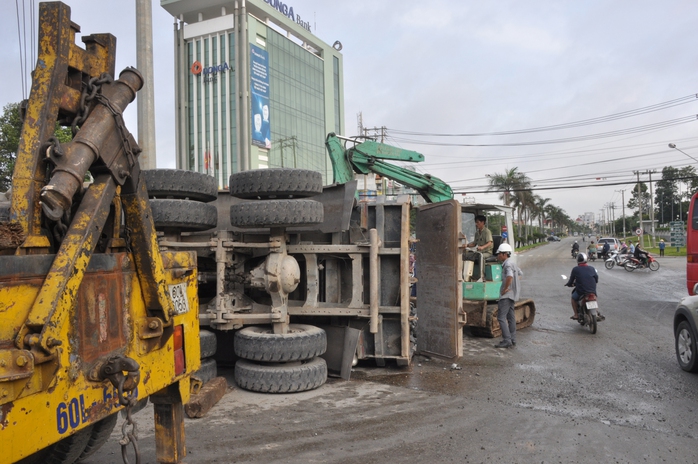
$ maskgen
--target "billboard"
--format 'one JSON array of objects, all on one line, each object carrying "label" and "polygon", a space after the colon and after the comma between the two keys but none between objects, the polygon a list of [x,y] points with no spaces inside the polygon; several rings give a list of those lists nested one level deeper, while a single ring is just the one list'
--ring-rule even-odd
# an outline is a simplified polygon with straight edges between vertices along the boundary
[{"label": "billboard", "polygon": [[269,108],[269,75],[268,52],[255,45],[250,45],[251,103],[251,115],[252,143],[257,146],[269,149],[271,148],[270,113]]}]

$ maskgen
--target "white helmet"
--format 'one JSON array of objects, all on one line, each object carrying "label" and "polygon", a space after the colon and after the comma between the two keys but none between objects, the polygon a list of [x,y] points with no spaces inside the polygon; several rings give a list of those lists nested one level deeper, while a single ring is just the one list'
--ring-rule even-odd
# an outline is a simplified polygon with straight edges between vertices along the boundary
[{"label": "white helmet", "polygon": [[498,254],[501,253],[506,253],[511,254],[513,250],[512,249],[511,245],[510,245],[507,243],[501,243],[496,253]]}]

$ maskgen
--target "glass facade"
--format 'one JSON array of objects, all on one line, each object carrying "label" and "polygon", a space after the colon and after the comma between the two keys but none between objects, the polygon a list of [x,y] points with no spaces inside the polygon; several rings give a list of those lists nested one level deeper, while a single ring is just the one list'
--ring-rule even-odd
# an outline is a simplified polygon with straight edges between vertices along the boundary
[{"label": "glass facade", "polygon": [[319,171],[326,175],[328,162],[324,147],[325,133],[325,112],[324,63],[321,58],[297,45],[269,27],[266,42],[270,65],[270,111],[273,116],[271,123],[272,143],[269,159],[269,167],[285,167],[311,169]]},{"label": "glass facade", "polygon": [[229,135],[235,134],[235,83],[234,56],[234,36],[231,31],[193,39],[187,42],[187,62],[192,63],[190,71],[187,75],[187,142],[186,151],[187,169],[209,174],[217,178],[220,186],[226,189],[229,175],[237,169],[237,162],[234,156],[236,140]]},{"label": "glass facade", "polygon": [[210,0],[212,5],[206,6],[194,0],[171,0],[162,5],[177,18],[176,88],[177,96],[177,167],[215,175],[221,189],[227,189],[229,176],[241,169],[274,168],[278,167],[311,169],[321,172],[326,183],[332,182],[332,169],[324,144],[328,132],[343,133],[342,58],[338,51],[314,37],[308,24],[301,25],[280,13],[263,0],[247,0],[245,13],[232,7],[228,0]]}]

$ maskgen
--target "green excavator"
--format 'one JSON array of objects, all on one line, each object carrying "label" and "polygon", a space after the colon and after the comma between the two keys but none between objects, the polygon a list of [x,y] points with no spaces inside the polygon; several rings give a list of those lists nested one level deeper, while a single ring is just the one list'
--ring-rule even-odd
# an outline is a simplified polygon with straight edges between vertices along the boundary
[{"label": "green excavator", "polygon": [[[419,297],[440,298],[438,286],[451,285],[458,286],[458,302],[450,302],[459,306],[458,324],[469,328],[473,336],[498,337],[501,333],[497,318],[497,301],[502,281],[501,266],[494,257],[473,262],[461,259],[467,244],[475,235],[474,217],[481,214],[488,218],[488,225],[493,235],[495,251],[503,241],[515,246],[512,208],[504,205],[468,204],[455,202],[452,188],[439,178],[394,165],[386,161],[421,162],[425,160],[422,154],[366,139],[349,138],[330,133],[326,140],[326,148],[332,164],[335,184],[342,184],[353,181],[355,174],[377,174],[417,191],[428,203],[419,207],[417,214],[431,214],[435,211],[440,211],[432,221],[417,221],[416,234],[416,281],[419,289],[417,293],[417,311],[419,311]],[[528,327],[533,323],[535,315],[535,303],[530,298],[517,301],[515,308],[517,329]],[[436,229],[446,238],[440,241],[431,239]],[[444,266],[458,267],[453,272],[443,273]],[[420,232],[430,237],[428,243],[420,237]],[[455,276],[456,282],[449,282],[445,275]],[[451,259],[456,254],[459,259]]]}]

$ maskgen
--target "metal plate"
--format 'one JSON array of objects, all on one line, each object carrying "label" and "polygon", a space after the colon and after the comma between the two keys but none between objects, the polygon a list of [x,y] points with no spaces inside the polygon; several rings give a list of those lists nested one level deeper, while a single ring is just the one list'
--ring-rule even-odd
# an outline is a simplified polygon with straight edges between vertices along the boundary
[{"label": "metal plate", "polygon": [[595,301],[587,301],[586,304],[587,308],[590,309],[598,309],[598,303]]},{"label": "metal plate", "polygon": [[462,261],[461,252],[458,247],[458,240],[461,229],[460,204],[454,200],[421,206],[417,215],[416,234],[418,241],[416,245],[417,307],[417,350],[421,353],[452,360],[463,355],[462,326],[458,315],[462,313],[462,287],[459,277],[462,271]]}]

